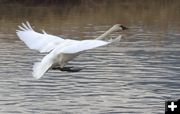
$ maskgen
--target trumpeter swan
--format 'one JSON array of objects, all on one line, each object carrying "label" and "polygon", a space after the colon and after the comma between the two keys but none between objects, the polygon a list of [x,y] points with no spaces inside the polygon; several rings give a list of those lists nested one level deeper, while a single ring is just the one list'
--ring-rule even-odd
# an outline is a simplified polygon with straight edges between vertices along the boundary
[{"label": "trumpeter swan", "polygon": [[16,30],[17,36],[31,49],[38,50],[40,53],[49,52],[41,61],[42,62],[36,62],[33,67],[33,78],[34,76],[37,80],[38,79],[44,75],[44,73],[48,71],[48,69],[53,68],[57,66],[60,66],[60,70],[63,71],[71,71],[71,72],[75,71],[79,71],[81,69],[74,69],[70,67],[64,67],[67,63],[67,62],[71,60],[83,52],[87,50],[92,49],[97,47],[106,45],[115,41],[119,41],[121,39],[121,35],[118,36],[118,37],[113,40],[109,41],[103,41],[102,39],[106,37],[107,35],[116,30],[123,30],[127,29],[127,28],[119,24],[117,24],[115,25],[106,32],[100,36],[96,39],[88,40],[78,40],[64,39],[60,37],[48,34],[44,31],[42,32],[44,33],[39,33],[34,31],[28,21],[25,25],[25,23],[22,23],[22,26],[19,26],[19,30]]}]

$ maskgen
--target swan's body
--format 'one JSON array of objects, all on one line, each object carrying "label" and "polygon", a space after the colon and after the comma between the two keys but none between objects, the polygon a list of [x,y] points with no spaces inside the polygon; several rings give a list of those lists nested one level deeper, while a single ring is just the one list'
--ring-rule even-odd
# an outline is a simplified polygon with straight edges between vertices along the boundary
[{"label": "swan's body", "polygon": [[60,66],[60,68],[63,68],[67,63],[67,62],[71,60],[83,52],[87,50],[92,49],[97,47],[106,45],[113,42],[114,41],[120,40],[121,36],[121,35],[116,38],[115,40],[109,41],[105,41],[101,40],[113,31],[120,29],[122,30],[122,27],[119,25],[115,25],[105,33],[96,39],[90,40],[79,40],[63,39],[63,38],[48,34],[47,33],[43,31],[43,34],[34,31],[28,22],[26,24],[22,23],[22,26],[19,26],[20,30],[17,30],[17,34],[20,39],[31,49],[38,50],[40,53],[49,52],[42,60],[43,61],[35,63],[33,69],[33,76],[38,79],[39,78],[49,69],[56,66]]}]

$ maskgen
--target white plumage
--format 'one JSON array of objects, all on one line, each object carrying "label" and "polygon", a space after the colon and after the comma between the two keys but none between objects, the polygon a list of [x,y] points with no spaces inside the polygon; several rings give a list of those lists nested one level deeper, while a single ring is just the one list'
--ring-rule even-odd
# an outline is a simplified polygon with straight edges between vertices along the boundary
[{"label": "white plumage", "polygon": [[42,32],[44,33],[39,33],[34,31],[28,21],[25,25],[25,23],[22,23],[22,26],[18,26],[20,30],[17,30],[17,36],[31,49],[37,50],[41,53],[46,52],[51,52],[45,56],[42,60],[41,62],[38,62],[34,64],[33,71],[33,76],[38,79],[42,76],[43,76],[45,72],[52,67],[59,65],[62,69],[66,64],[67,62],[71,60],[75,57],[79,55],[81,53],[87,50],[92,49],[97,47],[106,45],[114,41],[120,40],[121,39],[121,35],[116,38],[116,39],[109,41],[103,41],[99,39],[102,39],[112,32],[119,29],[122,30],[121,26],[119,24],[115,25],[110,29],[106,32],[96,39],[88,40],[78,40],[64,39],[60,37],[48,34],[44,31]]},{"label": "white plumage", "polygon": [[42,34],[34,31],[28,22],[25,22],[28,24],[26,25],[23,23],[22,22],[23,27],[19,26],[20,30],[17,30],[17,34],[20,39],[31,49],[34,49],[39,51],[40,52],[48,52],[54,49],[56,46],[64,41],[65,40],[61,38],[56,36],[45,33],[45,32]]}]

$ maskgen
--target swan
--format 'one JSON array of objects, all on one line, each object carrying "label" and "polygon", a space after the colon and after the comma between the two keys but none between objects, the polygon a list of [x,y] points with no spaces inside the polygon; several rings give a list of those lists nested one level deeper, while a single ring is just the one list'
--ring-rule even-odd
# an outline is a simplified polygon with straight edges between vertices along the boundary
[{"label": "swan", "polygon": [[119,41],[120,40],[122,36],[120,35],[116,38],[112,40],[107,41],[103,41],[104,38],[109,34],[114,31],[119,30],[126,30],[127,28],[120,24],[117,24],[112,27],[107,31],[106,32],[95,39],[87,40],[78,40],[68,39],[64,39],[60,37],[49,34],[47,34],[43,29],[42,33],[35,32],[28,21],[27,23],[22,23],[18,30],[16,30],[17,35],[19,38],[21,40],[31,49],[37,50],[41,53],[48,53],[40,62],[36,62],[33,67],[33,77],[37,79],[41,78],[50,68],[54,69],[58,69],[62,71],[76,72],[82,70],[77,68],[69,67],[65,67],[66,64],[80,54],[87,50],[102,46],[107,45],[113,42]]}]

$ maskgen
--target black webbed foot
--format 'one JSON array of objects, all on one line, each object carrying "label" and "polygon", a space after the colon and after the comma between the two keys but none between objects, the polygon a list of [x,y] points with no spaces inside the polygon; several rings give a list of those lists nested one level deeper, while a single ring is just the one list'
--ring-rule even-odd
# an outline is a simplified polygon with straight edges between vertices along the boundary
[{"label": "black webbed foot", "polygon": [[58,70],[62,69],[58,66],[50,68],[53,70]]},{"label": "black webbed foot", "polygon": [[51,69],[56,70],[64,71],[71,72],[77,72],[81,70],[82,70],[82,68],[68,67],[62,67],[64,68],[58,67],[54,67]]}]

